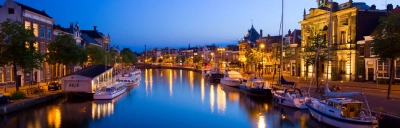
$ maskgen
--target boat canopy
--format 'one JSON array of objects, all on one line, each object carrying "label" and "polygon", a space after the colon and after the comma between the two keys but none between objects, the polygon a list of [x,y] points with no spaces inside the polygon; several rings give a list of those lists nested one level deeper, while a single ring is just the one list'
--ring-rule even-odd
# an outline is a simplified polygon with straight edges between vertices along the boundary
[{"label": "boat canopy", "polygon": [[325,95],[328,97],[347,97],[354,96],[358,96],[364,94],[361,92],[332,92],[327,88],[329,87],[325,87],[324,92],[325,90]]}]

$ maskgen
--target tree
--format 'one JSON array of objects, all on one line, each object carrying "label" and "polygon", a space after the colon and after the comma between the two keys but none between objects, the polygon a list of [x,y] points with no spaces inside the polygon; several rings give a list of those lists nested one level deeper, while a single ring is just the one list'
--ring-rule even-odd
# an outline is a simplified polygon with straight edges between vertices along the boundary
[{"label": "tree", "polygon": [[128,48],[123,48],[121,51],[120,56],[121,54],[123,64],[126,65],[131,65],[137,63],[138,60],[137,59],[136,53],[135,55],[134,52],[133,52]]},{"label": "tree", "polygon": [[160,57],[158,60],[158,63],[162,63],[163,61],[162,57],[161,59]]},{"label": "tree", "polygon": [[87,55],[83,48],[77,45],[75,40],[73,36],[70,34],[62,33],[58,33],[60,34],[56,37],[54,42],[48,44],[48,51],[46,54],[46,60],[49,64],[54,65],[55,65],[60,68],[60,65],[65,65],[69,67],[72,66],[79,64],[82,64],[87,61]]},{"label": "tree", "polygon": [[155,63],[157,60],[158,59],[154,56],[152,56],[151,61],[153,63]]},{"label": "tree", "polygon": [[[41,64],[43,61],[43,56],[40,52],[35,49],[34,44],[33,38],[34,38],[33,30],[25,29],[23,24],[19,21],[15,21],[8,19],[0,24],[0,63],[5,64],[9,64],[13,65],[13,72],[14,78],[18,78],[17,75],[17,66],[23,69],[35,69],[33,68],[39,69],[41,68]],[[16,80],[16,90],[19,90],[19,84]]]},{"label": "tree", "polygon": [[[304,60],[305,62],[305,66],[307,67],[311,65],[313,66],[315,65],[317,66],[312,69],[316,69],[316,78],[318,78],[319,74],[319,66],[320,62],[326,61],[327,57],[327,50],[326,52],[327,45],[326,41],[325,36],[321,35],[322,34],[318,34],[311,38],[311,40],[310,45],[306,46],[302,52],[300,54]],[[318,79],[316,80],[317,84],[317,88],[319,88]],[[318,53],[318,48],[320,47],[320,51]],[[318,58],[316,58],[317,52],[318,54]],[[306,70],[307,72],[308,74],[308,70]]]},{"label": "tree", "polygon": [[197,64],[198,63],[203,59],[199,56],[195,56],[193,59],[193,64],[194,62],[196,66]]},{"label": "tree", "polygon": [[394,75],[394,65],[395,59],[400,57],[400,15],[398,14],[393,13],[391,14],[385,18],[381,18],[380,21],[381,22],[378,26],[376,30],[376,34],[373,38],[375,43],[373,43],[373,52],[382,60],[390,61],[390,67],[388,91],[387,95],[387,99],[391,99],[391,85],[393,81]]},{"label": "tree", "polygon": [[262,59],[262,53],[257,50],[258,49],[252,48],[254,49],[250,49],[246,52],[245,57],[246,55],[246,61],[247,65],[257,66],[257,65]]},{"label": "tree", "polygon": [[103,64],[105,63],[105,52],[101,47],[92,45],[88,45],[90,46],[86,47],[85,51],[89,57],[89,58],[88,62],[92,65]]}]

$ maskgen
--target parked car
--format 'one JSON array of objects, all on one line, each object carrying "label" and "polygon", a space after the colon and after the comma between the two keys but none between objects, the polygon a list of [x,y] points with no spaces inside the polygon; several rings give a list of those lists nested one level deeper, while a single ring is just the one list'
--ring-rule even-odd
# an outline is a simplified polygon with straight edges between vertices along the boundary
[{"label": "parked car", "polygon": [[0,103],[10,103],[11,99],[9,96],[5,96],[1,94],[0,95]]},{"label": "parked car", "polygon": [[61,82],[57,81],[53,81],[49,83],[48,86],[48,90],[52,90],[50,89],[56,90],[60,90],[61,88]]}]

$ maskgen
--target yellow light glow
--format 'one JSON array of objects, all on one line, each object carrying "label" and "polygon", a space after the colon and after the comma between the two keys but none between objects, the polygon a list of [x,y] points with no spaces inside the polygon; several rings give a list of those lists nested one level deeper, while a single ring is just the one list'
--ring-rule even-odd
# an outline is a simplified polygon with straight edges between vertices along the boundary
[{"label": "yellow light glow", "polygon": [[172,84],[173,86],[172,80],[173,82],[172,75],[172,71],[173,70],[169,69],[170,74],[169,75],[169,88],[170,96],[171,98],[173,94],[173,90],[172,92],[173,89],[173,87]]},{"label": "yellow light glow", "polygon": [[193,92],[194,86],[194,75],[193,71],[189,71],[189,83],[191,91],[192,92]]},{"label": "yellow light glow", "polygon": [[263,115],[259,115],[259,119],[257,125],[258,123],[258,128],[266,128],[266,124],[265,119]]},{"label": "yellow light glow", "polygon": [[205,89],[205,84],[204,86],[205,81],[204,83],[204,77],[201,77],[201,100],[203,105],[204,103]]},{"label": "yellow light glow", "polygon": [[212,84],[210,87],[210,105],[211,113],[215,112],[214,111],[214,103],[215,101],[214,100],[215,96],[214,91],[214,87]]},{"label": "yellow light glow", "polygon": [[282,117],[282,119],[285,119],[286,118],[283,114]]},{"label": "yellow light glow", "polygon": [[47,119],[48,123],[48,125],[53,127],[58,128],[61,126],[61,113],[59,108],[57,107],[53,107],[48,113]]},{"label": "yellow light glow", "polygon": [[226,95],[224,91],[223,91],[221,86],[218,84],[217,87],[217,101],[218,113],[224,114],[226,109]]}]

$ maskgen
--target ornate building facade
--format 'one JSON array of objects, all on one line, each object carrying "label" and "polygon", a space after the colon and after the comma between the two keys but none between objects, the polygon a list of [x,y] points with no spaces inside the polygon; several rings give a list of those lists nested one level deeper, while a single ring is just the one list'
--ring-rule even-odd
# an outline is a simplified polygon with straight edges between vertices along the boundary
[{"label": "ornate building facade", "polygon": [[[331,38],[331,58],[329,62],[320,62],[316,68],[318,68],[318,78],[325,78],[328,72],[328,79],[337,80],[352,81],[356,79],[357,74],[356,56],[357,52],[356,47],[356,42],[359,40],[363,40],[363,36],[368,35],[373,31],[378,24],[380,17],[386,14],[384,11],[370,10],[376,6],[369,7],[366,3],[360,2],[354,2],[351,0],[342,4],[339,4],[335,2],[330,3],[325,0],[317,0],[318,4],[318,8],[312,8],[309,10],[309,14],[306,14],[306,10],[304,10],[303,20],[299,22],[302,30],[301,35],[301,48],[303,52],[306,47],[310,47],[312,44],[311,40],[318,35],[322,35],[326,44],[328,41],[328,30],[332,31]],[[302,56],[301,58],[300,69],[300,75],[303,77],[311,77],[311,73],[313,69],[313,65],[306,65],[305,60]],[[330,8],[332,8],[332,29],[328,29],[328,25],[330,20]]]}]

